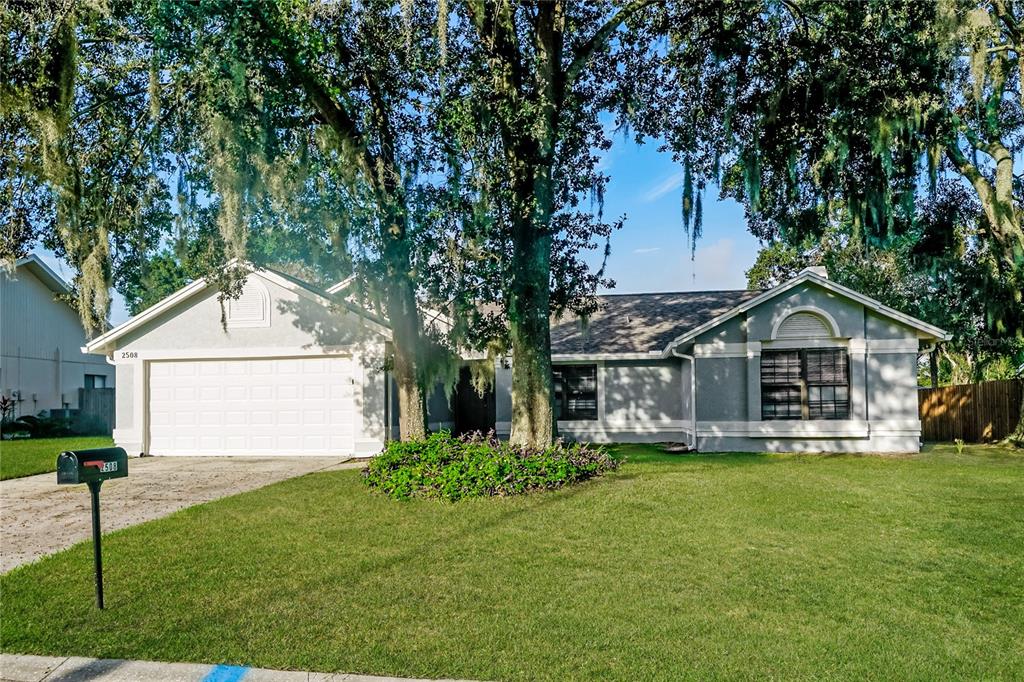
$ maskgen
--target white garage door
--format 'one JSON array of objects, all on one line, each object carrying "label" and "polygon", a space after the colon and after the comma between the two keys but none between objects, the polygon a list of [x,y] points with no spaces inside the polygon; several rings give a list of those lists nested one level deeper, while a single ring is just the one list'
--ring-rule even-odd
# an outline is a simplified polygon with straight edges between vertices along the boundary
[{"label": "white garage door", "polygon": [[149,363],[149,452],[154,455],[346,455],[353,453],[356,416],[351,358],[338,357],[236,360],[166,361]]}]

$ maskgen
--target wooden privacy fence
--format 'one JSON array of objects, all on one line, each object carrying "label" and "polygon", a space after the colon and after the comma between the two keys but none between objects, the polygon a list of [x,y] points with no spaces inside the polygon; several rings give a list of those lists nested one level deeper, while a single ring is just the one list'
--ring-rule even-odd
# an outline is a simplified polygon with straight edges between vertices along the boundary
[{"label": "wooden privacy fence", "polygon": [[109,435],[112,431],[115,419],[115,388],[79,388],[79,414],[94,416],[103,422],[105,433]]},{"label": "wooden privacy fence", "polygon": [[958,439],[971,443],[999,441],[1013,433],[1019,421],[1024,397],[1024,380],[1015,379],[919,390],[919,406],[922,425],[922,441],[951,441]]}]

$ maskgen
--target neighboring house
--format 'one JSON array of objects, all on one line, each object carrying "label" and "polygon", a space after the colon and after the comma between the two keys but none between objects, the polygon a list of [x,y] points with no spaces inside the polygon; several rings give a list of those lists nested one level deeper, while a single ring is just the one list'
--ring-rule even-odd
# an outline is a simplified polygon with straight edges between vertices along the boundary
[{"label": "neighboring house", "polygon": [[16,261],[14,271],[0,270],[0,393],[16,401],[15,416],[34,415],[46,411],[79,408],[79,388],[114,388],[114,368],[102,358],[81,351],[87,341],[79,315],[68,303],[56,297],[70,293],[70,287],[37,256],[31,255]]},{"label": "neighboring house", "polygon": [[[556,321],[551,331],[560,434],[593,441],[684,441],[704,451],[918,451],[920,431],[917,395],[917,357],[946,333],[828,280],[823,271],[812,269],[771,290],[601,296],[601,308],[583,325],[577,320]],[[216,288],[201,279],[89,344],[88,351],[107,354],[116,365],[119,384],[115,440],[131,452],[165,455],[265,454],[270,455],[340,454],[373,455],[395,431],[397,405],[385,361],[390,335],[386,322],[344,299],[345,282],[325,291],[269,270],[249,274],[241,298],[221,306]],[[495,385],[481,396],[471,390],[469,371],[463,372],[452,400],[436,389],[427,403],[432,428],[493,428],[507,436],[511,418],[511,361],[495,360]]]}]

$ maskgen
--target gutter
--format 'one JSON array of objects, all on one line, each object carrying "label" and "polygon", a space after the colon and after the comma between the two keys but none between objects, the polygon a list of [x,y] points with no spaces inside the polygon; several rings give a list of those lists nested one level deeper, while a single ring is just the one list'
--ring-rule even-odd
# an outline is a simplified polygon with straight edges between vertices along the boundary
[{"label": "gutter", "polygon": [[697,451],[698,442],[696,405],[696,382],[695,359],[692,354],[683,354],[677,352],[677,347],[672,347],[670,352],[672,356],[689,361],[691,369],[690,376],[691,389],[690,398],[690,404],[692,431],[692,440],[691,447],[693,451]]}]

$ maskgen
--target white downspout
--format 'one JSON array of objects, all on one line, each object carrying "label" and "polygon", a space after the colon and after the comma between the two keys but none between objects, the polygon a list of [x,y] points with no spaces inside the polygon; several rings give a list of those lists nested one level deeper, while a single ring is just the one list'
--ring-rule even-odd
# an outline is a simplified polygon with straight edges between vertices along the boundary
[{"label": "white downspout", "polygon": [[676,346],[671,349],[672,356],[690,361],[690,382],[691,386],[690,399],[690,403],[692,434],[692,441],[691,446],[692,450],[696,451],[698,447],[698,441],[696,407],[696,376],[695,359],[692,354],[686,354],[678,353]]}]

